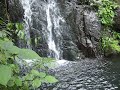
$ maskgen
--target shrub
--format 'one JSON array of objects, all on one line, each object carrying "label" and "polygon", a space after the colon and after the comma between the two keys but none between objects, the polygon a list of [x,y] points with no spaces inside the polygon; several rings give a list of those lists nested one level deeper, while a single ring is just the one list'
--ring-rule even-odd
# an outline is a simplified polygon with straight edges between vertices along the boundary
[{"label": "shrub", "polygon": [[[53,59],[46,58],[46,59],[41,57],[35,52],[33,50],[17,48],[19,47],[15,46],[12,40],[14,41],[14,39],[12,37],[11,39],[12,33],[17,34],[21,39],[21,37],[23,38],[24,36],[23,27],[21,23],[7,23],[7,24],[2,20],[0,20],[0,24],[1,28],[0,33],[0,90],[17,90],[19,88],[21,90],[27,90],[34,89],[40,87],[42,83],[54,83],[58,81],[56,78],[46,73],[45,74],[46,66],[48,69],[48,63],[50,63],[54,61]],[[26,66],[27,68],[25,72],[21,74],[23,65],[24,67]],[[38,69],[44,69],[44,72],[39,72]],[[32,66],[26,61],[32,62]],[[21,66],[22,64],[22,68]]]}]

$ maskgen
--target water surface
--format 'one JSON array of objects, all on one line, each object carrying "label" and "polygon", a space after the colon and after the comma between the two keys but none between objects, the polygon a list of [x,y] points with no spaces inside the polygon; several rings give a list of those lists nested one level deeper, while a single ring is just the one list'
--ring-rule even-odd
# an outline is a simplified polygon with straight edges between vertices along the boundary
[{"label": "water surface", "polygon": [[51,85],[44,85],[42,89],[43,90],[120,90],[120,58],[118,57],[112,57],[114,58],[104,59],[97,60],[95,59],[87,59],[74,62],[66,62],[68,61],[61,63],[63,62],[60,62],[58,67],[54,69],[51,69],[50,72],[51,73],[56,76],[59,80],[59,82],[55,84]]}]

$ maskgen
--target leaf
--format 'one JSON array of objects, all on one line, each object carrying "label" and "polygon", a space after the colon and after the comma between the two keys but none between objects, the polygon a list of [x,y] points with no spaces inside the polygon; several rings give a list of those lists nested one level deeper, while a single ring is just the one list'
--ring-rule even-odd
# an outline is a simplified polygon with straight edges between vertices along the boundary
[{"label": "leaf", "polygon": [[22,90],[29,90],[29,85],[27,81],[25,81],[22,87],[23,87]]},{"label": "leaf", "polygon": [[54,62],[56,61],[52,58],[42,58],[42,63],[44,63],[44,67],[45,66],[49,68],[52,68],[56,66]]},{"label": "leaf", "polygon": [[32,85],[34,88],[37,88],[41,86],[41,82],[40,79],[36,78],[38,79],[33,80]]},{"label": "leaf", "polygon": [[15,80],[15,84],[18,86],[22,86],[22,79],[20,77],[16,77]]},{"label": "leaf", "polygon": [[8,82],[7,84],[10,88],[11,87],[15,85],[14,81],[15,83],[15,77],[14,76],[12,77],[11,78]]},{"label": "leaf", "polygon": [[41,59],[41,58],[37,53],[32,50],[26,49],[21,49],[18,55],[18,57],[22,58],[23,59]]},{"label": "leaf", "polygon": [[31,73],[36,76],[39,76],[39,72],[36,70],[32,70]]},{"label": "leaf", "polygon": [[23,31],[19,31],[17,35],[20,39],[24,39],[25,34],[24,33]]},{"label": "leaf", "polygon": [[47,75],[45,74],[47,73],[39,72],[36,70],[32,70],[31,73],[36,76],[43,78]]},{"label": "leaf", "polygon": [[50,76],[46,76],[45,79],[45,81],[49,83],[55,83],[59,81],[54,77],[49,75]]},{"label": "leaf", "polygon": [[17,55],[21,49],[15,46],[11,46],[11,48],[10,46],[8,50],[7,50],[10,54],[15,55]]},{"label": "leaf", "polygon": [[16,23],[15,25],[17,30],[23,30],[24,28],[22,23]]},{"label": "leaf", "polygon": [[28,74],[24,77],[25,79],[26,80],[33,80],[34,76],[32,74]]},{"label": "leaf", "polygon": [[10,30],[12,30],[14,26],[14,23],[8,23],[7,25],[7,29]]},{"label": "leaf", "polygon": [[6,62],[6,58],[5,54],[4,54],[0,52],[0,63],[2,60],[2,63],[5,63]]},{"label": "leaf", "polygon": [[11,41],[6,41],[0,40],[0,45],[1,49],[7,50],[14,45],[13,44]]},{"label": "leaf", "polygon": [[0,84],[4,85],[5,86],[6,86],[12,75],[12,71],[11,68],[6,65],[0,65]]},{"label": "leaf", "polygon": [[36,37],[35,39],[35,43],[36,45],[38,41]]},{"label": "leaf", "polygon": [[44,78],[46,75],[46,73],[40,72],[39,75],[39,77]]},{"label": "leaf", "polygon": [[13,80],[9,80],[7,85],[10,87],[13,87],[14,85],[14,81]]},{"label": "leaf", "polygon": [[0,24],[3,24],[4,23],[3,20],[0,20]]}]

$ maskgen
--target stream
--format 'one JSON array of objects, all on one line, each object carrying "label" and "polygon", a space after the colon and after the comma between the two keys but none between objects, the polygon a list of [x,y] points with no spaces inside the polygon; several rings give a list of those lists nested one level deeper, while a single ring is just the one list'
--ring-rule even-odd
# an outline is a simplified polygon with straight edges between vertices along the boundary
[{"label": "stream", "polygon": [[54,84],[47,84],[43,85],[41,89],[39,90],[120,90],[120,64],[119,57],[108,59],[99,59],[101,60],[93,59],[87,59],[75,62],[76,61],[58,61],[59,65],[57,68],[49,70],[50,74],[55,75],[55,76],[59,81],[58,83]]}]

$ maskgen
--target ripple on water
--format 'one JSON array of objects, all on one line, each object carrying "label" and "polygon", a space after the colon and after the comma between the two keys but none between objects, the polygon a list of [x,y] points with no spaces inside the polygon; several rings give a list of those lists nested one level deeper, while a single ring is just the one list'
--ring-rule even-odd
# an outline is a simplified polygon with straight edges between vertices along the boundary
[{"label": "ripple on water", "polygon": [[[57,79],[58,77],[59,82],[55,84],[52,84],[52,89],[50,89],[50,86],[48,85],[44,87],[44,85],[41,90],[46,90],[45,88],[47,88],[47,90],[116,90],[120,90],[120,62],[118,62],[117,63],[117,67],[116,65],[115,67],[116,63],[112,62],[113,61],[99,60],[94,60],[84,59],[86,60],[82,60],[77,62],[64,61],[64,63],[62,63],[62,66],[59,62],[59,66],[54,69],[51,69],[54,71],[53,75],[55,75]],[[119,63],[119,66],[118,64]]]}]

